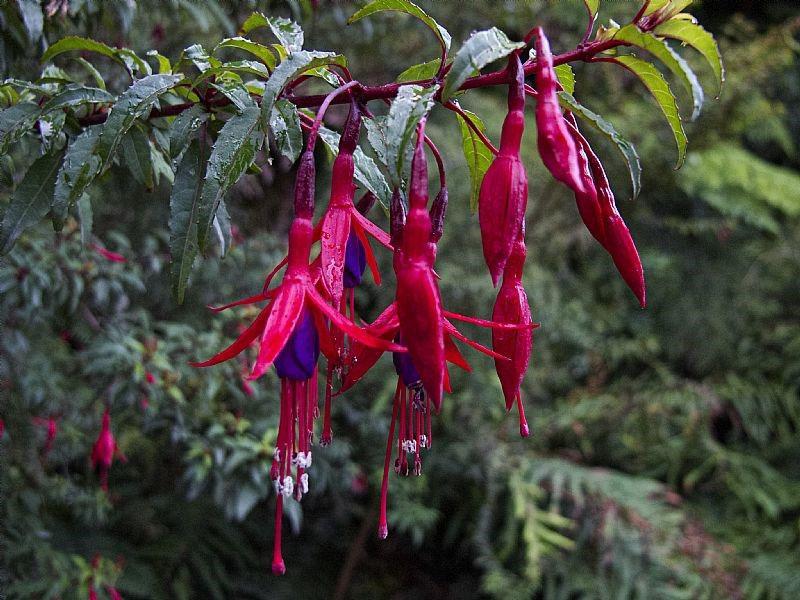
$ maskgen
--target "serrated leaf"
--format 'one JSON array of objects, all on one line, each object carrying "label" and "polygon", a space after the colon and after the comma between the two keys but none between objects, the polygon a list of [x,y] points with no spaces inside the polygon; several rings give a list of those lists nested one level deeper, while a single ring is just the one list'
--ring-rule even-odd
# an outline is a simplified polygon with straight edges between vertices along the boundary
[{"label": "serrated leaf", "polygon": [[451,37],[448,31],[440,25],[422,9],[408,0],[374,0],[359,10],[348,19],[348,25],[367,16],[383,11],[394,11],[404,13],[412,16],[420,20],[432,30],[436,36],[445,53],[449,51],[451,41]]},{"label": "serrated leaf", "polygon": [[51,209],[54,225],[58,230],[62,226],[70,206],[73,205],[100,171],[101,161],[95,153],[95,148],[102,129],[101,124],[86,129],[70,144],[64,156],[64,160],[57,176]]},{"label": "serrated leaf", "polygon": [[292,53],[301,50],[304,42],[304,35],[302,29],[296,22],[280,17],[276,17],[271,19],[258,12],[254,12],[245,20],[240,30],[241,34],[246,34],[257,28],[264,27],[268,27],[288,53]]},{"label": "serrated leaf", "polygon": [[83,52],[85,51],[97,53],[107,57],[128,68],[125,62],[116,50],[105,44],[94,40],[77,36],[68,36],[59,40],[50,46],[44,53],[42,57],[42,62],[47,62],[53,59],[54,57],[66,52],[77,51]]},{"label": "serrated leaf", "polygon": [[83,104],[96,103],[109,103],[114,101],[115,97],[103,89],[98,88],[70,85],[51,98],[42,108],[43,112],[46,112],[62,108],[78,106]]},{"label": "serrated leaf", "polygon": [[251,97],[249,92],[240,81],[231,80],[230,82],[224,82],[211,84],[211,86],[228,98],[239,114],[247,108],[256,106],[255,100]]},{"label": "serrated leaf", "polygon": [[296,161],[302,151],[303,137],[299,118],[296,106],[287,100],[281,99],[276,102],[272,112],[272,117],[270,120],[270,127],[274,134],[278,150],[292,162]]},{"label": "serrated leaf", "polygon": [[681,19],[674,19],[666,22],[658,26],[654,31],[655,35],[678,40],[698,51],[706,60],[713,70],[717,82],[718,94],[721,89],[725,78],[725,74],[721,56],[718,46],[713,36],[700,25],[693,21]]},{"label": "serrated leaf", "polygon": [[685,158],[687,143],[687,138],[683,128],[675,98],[662,74],[652,64],[629,55],[615,57],[613,60],[635,74],[651,93],[665,117],[675,138],[678,152],[678,157],[676,168],[680,168]]},{"label": "serrated leaf", "polygon": [[574,94],[575,84],[575,78],[573,68],[568,64],[564,64],[555,66],[554,70],[557,78],[563,89],[565,91],[570,94]]},{"label": "serrated leaf", "polygon": [[34,45],[41,38],[43,30],[44,18],[40,1],[38,0],[18,0],[17,4],[19,9],[29,42]]},{"label": "serrated leaf", "polygon": [[204,182],[203,171],[205,164],[205,157],[196,139],[191,141],[178,166],[170,198],[170,216],[169,220],[171,261],[171,287],[174,298],[180,305],[184,299],[186,286],[198,252],[198,221],[199,209]]},{"label": "serrated leaf", "polygon": [[138,74],[146,76],[152,74],[152,70],[149,64],[135,53],[135,52],[127,48],[116,48],[115,52],[125,64],[129,72],[133,74],[139,73]]},{"label": "serrated leaf", "polygon": [[418,85],[404,85],[399,88],[397,96],[392,102],[386,124],[386,154],[387,164],[392,184],[399,187],[406,171],[410,166],[408,158],[409,154],[406,150],[410,148],[410,143],[417,125],[429,112],[434,104],[434,96],[439,86],[424,88]]},{"label": "serrated leaf", "polygon": [[0,228],[0,253],[5,254],[10,250],[17,239],[25,229],[38,223],[47,213],[50,206],[56,179],[62,159],[64,153],[53,153],[41,156],[30,167],[12,196],[10,201],[5,210]]},{"label": "serrated leaf", "polygon": [[190,139],[203,123],[208,119],[209,115],[205,110],[203,106],[199,104],[195,104],[178,115],[171,124],[169,135],[169,151],[170,157],[174,159],[182,152],[189,142]]},{"label": "serrated leaf", "polygon": [[692,121],[699,116],[704,100],[704,93],[696,76],[686,61],[669,46],[664,40],[643,32],[635,24],[630,24],[619,30],[615,35],[615,39],[623,40],[647,51],[661,61],[681,82],[691,96],[693,104]]},{"label": "serrated leaf", "polygon": [[194,44],[184,49],[175,69],[179,69],[185,60],[189,61],[201,72],[211,68],[220,66],[221,62],[208,54],[201,44]]},{"label": "serrated leaf", "polygon": [[494,27],[484,31],[474,32],[458,51],[453,61],[444,83],[441,96],[443,102],[447,101],[470,76],[492,62],[508,55],[515,50],[525,46],[524,42],[513,42],[500,30]]},{"label": "serrated leaf", "polygon": [[376,155],[378,159],[383,165],[387,166],[387,149],[386,132],[387,116],[380,115],[363,121],[366,129],[369,143]]},{"label": "serrated leaf", "polygon": [[137,181],[146,187],[151,192],[154,187],[154,171],[151,152],[151,143],[146,133],[139,127],[133,127],[123,138],[121,143],[122,155],[126,166]]},{"label": "serrated leaf", "polygon": [[[484,176],[494,157],[493,153],[485,144],[460,114],[455,113],[460,127],[464,156],[469,170],[471,183],[470,190],[470,208],[473,213],[477,210],[480,187]],[[464,112],[481,132],[485,132],[485,125],[477,115],[464,109]]]},{"label": "serrated leaf", "polygon": [[148,113],[159,96],[170,89],[182,79],[182,75],[157,74],[147,76],[134,82],[119,98],[112,108],[106,121],[103,125],[101,134],[98,140],[96,151],[103,163],[102,168],[107,167],[113,158],[116,149],[121,139],[138,118]]},{"label": "serrated leaf", "polygon": [[437,74],[441,61],[440,57],[436,59],[409,67],[397,76],[396,81],[400,83],[428,79],[432,78]]},{"label": "serrated leaf", "polygon": [[642,169],[638,154],[634,146],[620,135],[611,123],[582,105],[573,97],[565,92],[559,92],[559,100],[563,108],[570,111],[579,117],[612,142],[619,151],[626,162],[631,179],[632,187],[632,196],[634,200],[639,195],[641,188],[641,175]]},{"label": "serrated leaf", "polygon": [[301,50],[286,57],[284,61],[279,64],[266,84],[262,98],[261,107],[262,120],[265,126],[268,126],[274,103],[284,86],[297,76],[307,70],[334,63],[346,66],[346,60],[342,56],[331,52],[305,51]]},{"label": "serrated leaf", "polygon": [[200,249],[204,251],[207,245],[209,233],[213,225],[213,219],[222,198],[251,164],[263,140],[263,134],[257,130],[260,112],[258,107],[253,106],[244,109],[240,114],[235,115],[228,120],[220,131],[209,159],[199,210],[198,241]]},{"label": "serrated leaf", "polygon": [[32,128],[41,111],[37,104],[28,102],[23,102],[0,111],[0,155],[5,154],[11,144],[16,142],[28,131]]},{"label": "serrated leaf", "polygon": [[221,48],[235,48],[246,52],[256,57],[271,70],[274,70],[276,63],[276,58],[272,51],[267,47],[242,37],[235,37],[222,40],[214,49],[215,52]]},{"label": "serrated leaf", "polygon": [[[373,159],[365,154],[359,146],[354,153],[354,179],[374,194],[387,210],[391,197],[391,191],[383,175]],[[338,154],[339,134],[323,126],[319,132],[319,136],[334,155]]]}]

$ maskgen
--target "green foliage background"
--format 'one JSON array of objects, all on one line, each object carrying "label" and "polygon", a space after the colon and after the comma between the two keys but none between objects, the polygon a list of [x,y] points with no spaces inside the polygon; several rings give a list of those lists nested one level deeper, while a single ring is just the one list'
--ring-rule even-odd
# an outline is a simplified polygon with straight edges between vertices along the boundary
[{"label": "green foliage background", "polygon": [[[94,240],[129,258],[125,264],[110,263],[82,244],[77,220],[55,235],[47,223],[27,233],[0,263],[0,413],[8,430],[0,443],[0,598],[86,598],[91,556],[103,556],[97,583],[115,583],[126,598],[706,598],[797,599],[800,593],[800,12],[794,2],[736,3],[705,0],[692,11],[719,39],[728,72],[723,94],[686,128],[691,143],[685,167],[675,172],[673,143],[650,99],[633,79],[607,65],[579,65],[576,94],[636,144],[645,166],[642,196],[627,202],[628,178],[615,150],[595,139],[646,267],[649,307],[640,311],[606,255],[583,229],[569,191],[553,182],[537,158],[533,119],[523,142],[530,182],[526,284],[535,317],[541,323],[524,392],[534,435],[520,441],[515,416],[506,414],[490,360],[472,356],[474,374],[454,374],[454,391],[434,425],[434,448],[425,456],[423,477],[390,481],[390,539],[376,540],[377,496],[394,379],[388,357],[354,391],[335,403],[334,446],[315,451],[310,493],[300,506],[287,503],[293,532],[285,539],[286,577],[269,576],[273,497],[267,471],[277,424],[277,380],[269,374],[245,395],[238,363],[198,371],[186,363],[219,348],[252,313],[213,316],[204,306],[252,293],[282,253],[290,212],[291,164],[259,158],[262,173],[242,178],[227,202],[239,240],[224,260],[207,257],[179,307],[170,296],[167,220],[169,187],[164,178],[149,191],[122,169],[111,170],[90,192]],[[76,33],[173,57],[192,42],[215,44],[263,2],[85,1],[43,23],[46,40]],[[412,20],[387,14],[344,28],[356,4],[322,1],[313,15],[306,4],[275,3],[266,10],[302,20],[309,46],[346,53],[355,76],[369,83],[391,80],[407,67],[437,54],[430,32]],[[429,132],[446,156],[451,205],[438,263],[444,300],[450,309],[486,317],[495,296],[482,262],[476,217],[469,212],[469,179],[456,118],[435,111]],[[544,23],[558,51],[575,46],[586,23],[581,2],[421,2],[460,42],[474,29],[496,25],[517,40],[538,20]],[[110,498],[101,493],[87,462],[105,400],[113,405],[115,433],[129,461],[112,469]],[[3,5],[3,77],[36,77],[41,46],[32,51],[14,3]],[[482,117],[495,140],[506,109],[502,90],[470,92],[461,103]],[[31,160],[24,146],[1,158],[3,203]],[[380,289],[368,284],[357,299],[360,312],[371,319],[390,298],[391,282]],[[54,448],[43,456],[44,432],[30,418],[53,415],[60,421]],[[602,10],[621,21],[635,4],[610,1]],[[706,65],[689,55],[706,84],[712,80]]]}]

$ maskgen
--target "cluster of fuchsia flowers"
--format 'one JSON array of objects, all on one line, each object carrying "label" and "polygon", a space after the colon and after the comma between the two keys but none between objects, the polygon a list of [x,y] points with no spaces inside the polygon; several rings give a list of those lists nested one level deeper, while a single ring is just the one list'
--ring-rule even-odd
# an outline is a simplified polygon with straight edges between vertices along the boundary
[{"label": "cluster of fuchsia flowers", "polygon": [[[400,189],[395,189],[390,207],[390,231],[388,235],[366,217],[376,198],[368,193],[355,202],[354,158],[363,119],[371,116],[357,82],[346,83],[325,97],[314,120],[303,114],[307,143],[297,171],[294,196],[294,218],[289,233],[288,254],[267,277],[262,293],[212,310],[266,301],[265,307],[233,343],[212,358],[194,364],[202,368],[232,359],[257,342],[258,352],[247,379],[258,379],[273,365],[280,380],[280,420],[270,474],[276,490],[273,573],[285,573],[281,544],[283,502],[293,496],[298,501],[308,492],[315,419],[322,413],[321,446],[332,443],[331,399],[354,386],[385,352],[391,352],[398,377],[388,436],[380,498],[378,535],[384,539],[389,531],[386,509],[390,465],[399,475],[421,474],[421,450],[431,448],[431,417],[441,409],[444,391],[450,391],[447,363],[471,370],[454,341],[460,341],[493,358],[508,410],[517,405],[521,436],[529,436],[520,389],[529,363],[535,327],[521,278],[526,256],[524,219],[527,200],[527,178],[520,154],[526,96],[535,97],[539,155],[553,176],[574,191],[580,215],[590,232],[610,254],[622,276],[644,307],[645,287],[640,258],[617,208],[602,166],[571,115],[562,113],[557,96],[559,88],[547,39],[539,27],[527,36],[535,41],[535,89],[525,83],[525,71],[517,51],[511,55],[507,66],[508,108],[496,156],[482,182],[479,197],[479,218],[484,256],[495,288],[500,283],[491,321],[468,317],[445,310],[434,268],[438,243],[442,235],[448,198],[444,169],[437,148],[425,134],[425,119],[417,127],[406,203]],[[330,200],[321,218],[314,224],[315,170],[314,148],[325,111],[337,96],[350,105],[332,172]],[[368,266],[377,285],[381,279],[372,247],[372,240],[392,252],[396,284],[395,300],[372,323],[360,325],[354,307],[354,294]],[[492,330],[491,349],[463,336],[452,321],[469,322]],[[426,145],[438,162],[440,190],[430,203]],[[321,353],[327,362],[322,412],[319,407],[317,365]],[[106,460],[114,454],[107,439],[102,456]],[[271,285],[276,273],[286,267],[280,284]],[[319,253],[312,259],[312,249],[319,241]]]}]

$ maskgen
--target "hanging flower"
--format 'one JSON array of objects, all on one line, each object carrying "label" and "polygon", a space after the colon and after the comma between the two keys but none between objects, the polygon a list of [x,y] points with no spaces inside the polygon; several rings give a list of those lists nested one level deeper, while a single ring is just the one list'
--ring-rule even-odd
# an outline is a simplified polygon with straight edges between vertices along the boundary
[{"label": "hanging flower", "polygon": [[537,142],[540,156],[544,164],[555,178],[565,184],[577,193],[585,192],[575,143],[567,128],[558,100],[558,83],[555,73],[549,43],[541,27],[537,27],[534,31],[536,54],[536,71],[537,101],[535,114],[538,132]]},{"label": "hanging flower", "polygon": [[518,55],[514,54],[509,61],[509,69],[513,78],[508,94],[508,111],[503,124],[499,153],[486,172],[480,188],[478,208],[484,257],[490,272],[492,283],[496,286],[511,251],[515,232],[519,231],[525,217],[528,189],[527,175],[520,159],[520,145],[525,126],[524,111],[525,100],[524,89],[524,72]]},{"label": "hanging flower", "polygon": [[93,446],[91,454],[91,461],[94,469],[99,473],[101,486],[104,491],[108,491],[108,477],[111,466],[115,457],[125,462],[127,460],[120,450],[111,430],[110,414],[108,406],[103,413],[101,430]]},{"label": "hanging flower", "polygon": [[538,325],[533,324],[526,293],[521,281],[526,254],[524,228],[520,232],[504,270],[503,281],[494,306],[492,319],[497,322],[516,324],[518,328],[496,328],[492,330],[492,347],[494,351],[508,358],[508,360],[495,360],[495,366],[505,399],[506,409],[510,411],[515,401],[518,407],[521,437],[528,437],[530,430],[525,416],[521,393],[521,384],[528,367],[532,350],[533,330]]}]

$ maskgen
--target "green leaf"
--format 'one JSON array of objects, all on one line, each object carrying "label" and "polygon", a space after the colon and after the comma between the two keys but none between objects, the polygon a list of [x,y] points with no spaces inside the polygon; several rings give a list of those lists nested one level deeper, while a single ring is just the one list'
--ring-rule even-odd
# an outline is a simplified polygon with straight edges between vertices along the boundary
[{"label": "green leaf", "polygon": [[429,112],[434,104],[433,98],[439,86],[424,88],[418,85],[404,85],[399,88],[397,96],[391,105],[386,125],[386,155],[387,165],[393,185],[400,186],[405,172],[410,166],[406,149],[410,148],[410,144],[417,125]]},{"label": "green leaf", "polygon": [[209,115],[201,104],[195,104],[178,115],[171,124],[169,135],[169,153],[171,158],[176,158],[186,147],[190,139],[203,123],[208,119]]},{"label": "green leaf", "polygon": [[706,60],[713,70],[717,82],[718,94],[726,77],[719,48],[713,36],[697,23],[689,20],[677,19],[660,24],[654,31],[655,35],[678,40],[698,51]]},{"label": "green leaf", "polygon": [[170,216],[169,220],[171,261],[171,288],[174,297],[179,304],[183,303],[187,284],[198,252],[198,221],[199,209],[204,183],[203,171],[205,167],[205,156],[198,142],[195,138],[189,145],[178,167],[170,198]]},{"label": "green leaf", "polygon": [[94,81],[96,86],[101,89],[106,89],[106,85],[104,80],[102,76],[98,70],[90,62],[85,59],[81,57],[74,57],[73,60],[74,60],[83,67],[84,70],[91,76]]},{"label": "green leaf", "polygon": [[575,78],[573,68],[568,64],[563,64],[555,67],[554,70],[558,80],[564,91],[570,94],[574,94],[575,84]]},{"label": "green leaf", "polygon": [[238,74],[243,73],[251,75],[263,79],[269,78],[270,74],[269,68],[259,62],[247,60],[228,62],[216,67],[209,68],[198,75],[193,82],[192,86],[196,87],[202,82],[214,76],[217,82],[229,80],[241,85],[242,81]]},{"label": "green leaf", "polygon": [[420,20],[432,30],[436,36],[445,53],[449,51],[451,41],[451,37],[448,31],[440,25],[422,9],[408,0],[374,0],[353,14],[348,20],[348,25],[367,16],[383,11],[396,11],[410,15]]},{"label": "green leaf", "polygon": [[43,113],[61,108],[78,106],[83,104],[96,103],[109,103],[114,101],[115,97],[103,89],[98,88],[70,85],[54,96],[42,107]]},{"label": "green leaf", "polygon": [[184,49],[175,69],[179,69],[184,61],[188,60],[201,72],[211,68],[220,66],[220,61],[210,56],[201,44],[194,44]]},{"label": "green leaf", "polygon": [[59,40],[49,47],[44,53],[42,57],[42,62],[46,62],[63,53],[73,51],[78,51],[82,52],[87,51],[97,53],[107,57],[128,68],[125,62],[116,50],[101,42],[76,36],[68,36]]},{"label": "green leaf", "polygon": [[[460,114],[455,113],[459,124],[462,140],[463,153],[469,169],[471,183],[470,190],[470,208],[473,213],[477,210],[480,187],[484,176],[495,156]],[[471,120],[481,132],[485,132],[485,126],[481,119],[474,113],[464,110]]]},{"label": "green leaf", "polygon": [[687,144],[687,138],[680,117],[675,98],[662,74],[652,64],[629,55],[616,57],[612,60],[628,69],[638,77],[651,93],[662,111],[672,131],[677,145],[678,157],[676,168],[680,168],[684,162]]},{"label": "green leaf", "polygon": [[699,116],[704,100],[704,93],[696,76],[686,61],[669,46],[665,41],[647,33],[642,32],[636,25],[630,24],[619,30],[615,35],[615,39],[623,40],[645,50],[660,60],[682,83],[692,98],[693,104],[692,121]]},{"label": "green leaf", "polygon": [[133,51],[127,48],[119,48],[115,49],[116,53],[124,63],[129,72],[133,74],[148,75],[152,75],[152,70],[149,64],[141,58]]},{"label": "green leaf", "polygon": [[86,129],[77,137],[67,149],[62,166],[58,173],[51,210],[55,227],[59,230],[66,218],[69,207],[73,205],[100,171],[101,161],[95,153],[95,148],[102,129],[101,124]]},{"label": "green leaf", "polygon": [[346,60],[340,55],[330,52],[306,51],[301,50],[288,56],[284,61],[279,64],[266,84],[262,98],[261,107],[262,120],[265,126],[268,126],[274,103],[284,86],[304,71],[329,64],[338,64],[346,67]]},{"label": "green leaf", "polygon": [[154,168],[151,153],[151,144],[147,134],[143,131],[141,127],[133,127],[122,140],[121,144],[122,154],[125,164],[128,168],[136,180],[143,185],[151,192],[154,187]]},{"label": "green leaf", "polygon": [[632,196],[634,200],[639,195],[641,188],[641,175],[642,169],[639,157],[635,147],[618,133],[613,125],[602,117],[582,105],[571,95],[565,92],[559,92],[559,99],[563,108],[572,112],[610,140],[619,151],[626,162],[631,179],[632,187]]},{"label": "green leaf", "polygon": [[[354,176],[356,180],[379,199],[385,208],[388,208],[391,197],[391,191],[383,175],[373,159],[365,154],[360,147],[357,147],[354,153],[354,163],[355,169]],[[340,138],[339,134],[323,126],[320,128],[319,136],[334,155],[338,154],[338,147]]]},{"label": "green leaf", "polygon": [[182,79],[182,75],[157,74],[147,76],[134,82],[119,98],[113,106],[103,127],[97,146],[97,153],[102,161],[102,168],[107,167],[113,158],[116,149],[121,139],[138,118],[147,114],[159,96],[170,89]]},{"label": "green leaf", "polygon": [[411,81],[423,80],[432,78],[437,74],[441,61],[440,57],[431,61],[414,65],[405,70],[397,76],[396,81],[401,83]]},{"label": "green leaf", "polygon": [[262,146],[263,134],[257,130],[260,112],[257,106],[251,106],[229,119],[220,131],[210,156],[199,208],[198,242],[201,250],[205,250],[216,211],[223,197],[250,165],[255,157],[255,153]]},{"label": "green leaf", "polygon": [[271,70],[274,70],[276,63],[276,58],[272,51],[267,47],[242,37],[235,37],[222,40],[215,48],[214,53],[221,48],[235,48],[247,52],[256,57]]},{"label": "green leaf", "polygon": [[296,22],[280,17],[276,17],[271,19],[258,12],[253,12],[245,21],[240,30],[241,34],[246,34],[257,28],[264,27],[268,27],[288,53],[293,53],[301,50],[304,42],[304,35],[302,29]]},{"label": "green leaf", "polygon": [[18,0],[17,4],[25,27],[29,42],[34,45],[41,38],[43,30],[44,18],[40,1],[38,0]]},{"label": "green leaf", "polygon": [[56,179],[63,154],[58,152],[41,156],[30,167],[12,196],[11,200],[6,208],[0,228],[0,253],[7,253],[24,230],[33,225],[37,224],[47,213],[50,206]]},{"label": "green leaf", "polygon": [[158,74],[172,74],[172,66],[170,60],[155,50],[151,50],[147,52],[147,56],[151,57],[156,59],[158,63]]},{"label": "green leaf", "polygon": [[0,155],[5,154],[9,146],[17,141],[27,132],[32,128],[41,111],[37,104],[28,102],[23,102],[0,111]]},{"label": "green leaf", "polygon": [[388,166],[387,157],[386,125],[388,116],[383,115],[379,115],[363,121],[366,129],[369,142],[379,160],[383,165]]},{"label": "green leaf", "polygon": [[600,0],[583,0],[588,12],[589,12],[590,16],[594,17],[597,13],[599,9]]},{"label": "green leaf", "polygon": [[525,46],[524,42],[511,42],[504,32],[494,27],[484,31],[474,32],[457,52],[445,81],[441,96],[443,102],[447,101],[470,76],[492,62],[508,55],[515,50]]},{"label": "green leaf", "polygon": [[296,106],[286,99],[281,99],[276,102],[272,112],[272,117],[270,120],[270,127],[274,134],[278,150],[292,162],[296,161],[302,151],[303,137],[299,118]]}]

